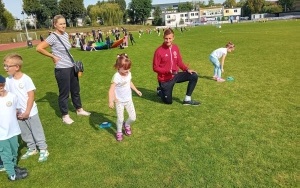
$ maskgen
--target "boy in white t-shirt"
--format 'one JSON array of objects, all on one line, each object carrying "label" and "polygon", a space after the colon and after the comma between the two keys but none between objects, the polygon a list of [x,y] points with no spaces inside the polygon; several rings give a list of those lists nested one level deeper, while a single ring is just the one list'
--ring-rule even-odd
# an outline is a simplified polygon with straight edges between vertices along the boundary
[{"label": "boy in white t-shirt", "polygon": [[[132,93],[131,89],[135,91],[140,97],[142,94],[134,85],[131,80],[131,74],[130,70],[131,66],[131,61],[126,54],[122,53],[124,54],[118,55],[116,62],[114,66],[117,71],[114,75],[112,79],[111,84],[109,91],[109,107],[113,109],[116,105],[117,121],[116,123],[117,125],[116,141],[123,141],[122,125],[124,128],[126,136],[131,136],[131,125],[136,119],[136,114],[134,106],[132,99]],[[124,107],[130,116],[128,118],[124,123]]]},{"label": "boy in white t-shirt", "polygon": [[[213,79],[217,81],[218,82],[223,82],[226,80],[221,77],[221,76],[224,71],[224,64],[227,53],[227,52],[231,52],[234,50],[235,46],[233,43],[229,42],[228,42],[225,47],[226,48],[219,48],[215,50],[211,53],[209,57],[210,61],[214,66],[214,74]],[[219,59],[221,59],[221,63],[220,64]]]},{"label": "boy in white t-shirt", "polygon": [[5,90],[5,78],[0,75],[0,120],[1,118],[0,125],[0,156],[3,163],[3,170],[5,170],[8,175],[8,179],[12,181],[19,180],[27,177],[28,175],[27,170],[24,168],[17,167],[17,160],[19,143],[18,142],[18,136],[21,132],[18,124],[17,117],[17,110],[18,100],[16,95],[12,93]]},{"label": "boy in white t-shirt", "polygon": [[21,131],[21,136],[23,141],[26,142],[28,150],[20,159],[26,159],[29,157],[38,153],[37,146],[40,151],[40,155],[38,161],[41,162],[46,161],[49,155],[43,128],[38,114],[38,109],[34,99],[36,89],[32,79],[21,71],[23,60],[21,56],[17,54],[8,54],[4,59],[4,67],[9,76],[6,79],[6,90],[13,93],[17,95],[18,99],[18,121]]}]

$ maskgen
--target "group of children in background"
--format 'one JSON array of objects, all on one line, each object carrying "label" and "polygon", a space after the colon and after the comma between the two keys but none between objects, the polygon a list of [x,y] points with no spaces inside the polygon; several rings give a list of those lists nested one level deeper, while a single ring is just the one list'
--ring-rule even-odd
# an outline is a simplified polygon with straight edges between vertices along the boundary
[{"label": "group of children in background", "polygon": [[23,60],[21,56],[17,54],[10,54],[5,56],[3,65],[5,70],[9,75],[6,79],[0,75],[0,120],[0,158],[1,156],[0,168],[6,171],[9,180],[13,181],[25,178],[29,175],[27,169],[18,167],[17,164],[18,149],[19,145],[18,140],[18,135],[21,135],[22,140],[27,144],[27,152],[21,156],[21,159],[26,159],[36,154],[40,153],[38,160],[40,162],[46,161],[49,155],[44,132],[38,113],[37,105],[34,98],[36,89],[32,79],[21,71]]},{"label": "group of children in background", "polygon": [[[77,32],[69,36],[70,38],[70,42],[72,45],[72,47],[81,48],[81,50],[86,51],[97,51],[96,47],[96,43],[100,43],[103,42],[107,45],[107,49],[110,49],[112,44],[114,40],[117,41],[121,39],[124,41],[120,44],[120,48],[128,47],[128,41],[129,39],[132,45],[136,42],[135,41],[132,33],[127,31],[128,30],[122,27],[121,30],[117,27],[116,28],[108,31],[109,32],[104,32],[100,29],[97,31],[93,29],[92,32],[82,33]],[[122,32],[123,36],[121,38],[121,34]]]}]

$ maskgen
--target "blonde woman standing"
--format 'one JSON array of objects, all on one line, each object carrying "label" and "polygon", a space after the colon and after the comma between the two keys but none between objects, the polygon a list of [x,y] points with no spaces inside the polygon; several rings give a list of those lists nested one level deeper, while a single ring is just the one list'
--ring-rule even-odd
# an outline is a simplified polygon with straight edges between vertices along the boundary
[{"label": "blonde woman standing", "polygon": [[[72,47],[69,41],[69,36],[66,32],[66,22],[65,18],[61,15],[56,15],[53,19],[53,24],[56,30],[50,34],[45,40],[38,44],[36,50],[40,53],[52,59],[55,66],[55,70],[54,71],[59,91],[58,101],[60,110],[62,115],[62,121],[66,124],[71,124],[74,122],[69,115],[68,110],[68,102],[70,92],[73,105],[76,110],[77,115],[88,116],[91,114],[83,109],[81,103],[80,92],[80,88],[78,76],[74,70],[74,66],[72,61],[68,55],[68,53],[65,49],[65,46],[68,50]],[[52,52],[52,54],[46,50],[50,45]]]}]

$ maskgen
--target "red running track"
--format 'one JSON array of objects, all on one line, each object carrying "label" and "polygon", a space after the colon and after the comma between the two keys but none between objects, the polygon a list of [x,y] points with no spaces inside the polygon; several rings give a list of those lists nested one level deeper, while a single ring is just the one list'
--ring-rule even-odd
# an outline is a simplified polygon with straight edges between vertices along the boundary
[{"label": "red running track", "polygon": [[[0,44],[0,51],[10,50],[13,49],[18,48],[27,47],[27,42],[18,42],[14,43],[10,43],[4,44]],[[36,45],[40,43],[40,40],[33,40],[32,43],[34,45]]]}]

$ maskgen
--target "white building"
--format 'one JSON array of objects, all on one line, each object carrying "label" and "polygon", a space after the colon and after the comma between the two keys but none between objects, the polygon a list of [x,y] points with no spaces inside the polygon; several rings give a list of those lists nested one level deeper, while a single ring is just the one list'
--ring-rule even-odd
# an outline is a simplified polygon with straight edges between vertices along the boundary
[{"label": "white building", "polygon": [[241,14],[241,8],[232,8],[216,7],[213,7],[209,8],[201,9],[198,11],[182,12],[166,13],[164,16],[165,26],[170,27],[182,26],[193,25],[198,23],[205,24],[215,24],[220,22],[221,21],[226,21],[235,22],[239,21]]},{"label": "white building", "polygon": [[165,26],[170,27],[182,26],[191,25],[196,22],[199,22],[199,11],[190,11],[192,12],[188,12],[172,13],[168,13],[164,15],[165,25]]}]

